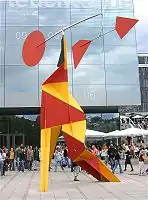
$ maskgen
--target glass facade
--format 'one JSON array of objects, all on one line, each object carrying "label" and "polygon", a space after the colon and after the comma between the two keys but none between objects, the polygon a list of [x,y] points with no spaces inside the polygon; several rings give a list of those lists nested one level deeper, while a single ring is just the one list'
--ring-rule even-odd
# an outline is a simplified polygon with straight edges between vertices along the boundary
[{"label": "glass facade", "polygon": [[71,47],[80,39],[92,39],[101,33],[105,33],[115,28],[116,16],[133,17],[133,4],[132,0],[125,0],[121,1],[117,0],[55,0],[1,0],[0,3],[0,107],[40,107],[41,84],[56,69],[56,65],[58,61],[60,50],[60,43],[61,35],[57,36],[46,44],[46,50],[44,56],[39,65],[33,68],[29,68],[24,65],[22,58],[22,46],[27,35],[34,30],[41,30],[47,38],[60,29],[86,17],[99,13],[104,13],[102,15],[78,25],[65,32],[68,48],[69,82],[69,87],[74,96],[82,106],[104,106],[127,105],[137,105],[141,103],[140,95],[139,80],[138,64],[136,44],[135,28],[121,41],[115,31],[93,42],[76,70],[74,70]]}]

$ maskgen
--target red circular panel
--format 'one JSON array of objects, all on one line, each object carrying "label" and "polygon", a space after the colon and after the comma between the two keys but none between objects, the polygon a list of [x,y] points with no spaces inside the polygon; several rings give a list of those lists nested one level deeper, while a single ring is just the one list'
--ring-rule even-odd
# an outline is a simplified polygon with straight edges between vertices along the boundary
[{"label": "red circular panel", "polygon": [[[38,64],[42,58],[45,50],[45,40],[43,33],[39,31],[34,31],[30,33],[26,39],[23,46],[22,55],[23,59],[25,64],[31,67],[32,67]],[[44,44],[42,44],[43,42]],[[40,45],[41,44],[43,45]]]}]

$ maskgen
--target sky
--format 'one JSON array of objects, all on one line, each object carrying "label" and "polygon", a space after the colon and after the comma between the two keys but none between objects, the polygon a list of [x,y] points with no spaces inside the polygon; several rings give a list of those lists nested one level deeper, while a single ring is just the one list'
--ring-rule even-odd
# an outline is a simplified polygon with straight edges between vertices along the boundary
[{"label": "sky", "polygon": [[148,53],[148,0],[134,0],[135,12],[135,17],[140,20],[138,24],[136,26],[137,32],[137,36],[138,52],[141,53]]}]

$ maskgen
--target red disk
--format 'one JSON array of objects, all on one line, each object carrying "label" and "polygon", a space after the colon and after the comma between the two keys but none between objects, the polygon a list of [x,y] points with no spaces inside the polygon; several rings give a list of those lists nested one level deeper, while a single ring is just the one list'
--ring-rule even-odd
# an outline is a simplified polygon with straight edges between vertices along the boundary
[{"label": "red disk", "polygon": [[[26,39],[23,46],[22,55],[24,62],[26,65],[32,67],[38,64],[42,58],[45,50],[45,39],[43,33],[39,31],[34,31],[30,33]],[[40,45],[41,44],[43,45]]]}]

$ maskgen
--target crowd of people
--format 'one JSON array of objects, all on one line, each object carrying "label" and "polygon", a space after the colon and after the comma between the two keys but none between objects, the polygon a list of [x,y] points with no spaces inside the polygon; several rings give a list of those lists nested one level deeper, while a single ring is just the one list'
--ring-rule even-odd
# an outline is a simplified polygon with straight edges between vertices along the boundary
[{"label": "crowd of people", "polygon": [[[144,146],[140,145],[141,146],[128,145],[124,144],[119,146],[115,146],[111,143],[109,147],[105,144],[101,147],[97,147],[97,145],[93,144],[87,149],[91,152],[96,156],[100,158],[104,163],[109,166],[114,174],[116,170],[119,165],[120,174],[127,170],[127,168],[128,164],[131,168],[131,172],[134,171],[133,165],[132,162],[132,158],[138,159],[139,163],[139,175],[145,175],[148,171],[148,170],[145,165],[145,160],[148,160],[148,145]],[[59,146],[57,146],[54,156],[54,170],[56,173],[58,164],[61,168],[63,171],[66,166],[71,167],[71,171],[75,171],[75,178],[77,181],[78,173],[78,166],[74,163],[71,160],[68,155],[68,151],[67,147]],[[122,169],[121,160],[124,161],[124,169]]]},{"label": "crowd of people", "polygon": [[5,176],[5,172],[9,170],[11,171],[15,171],[16,169],[21,172],[24,172],[26,168],[28,171],[32,170],[33,164],[34,162],[34,168],[37,168],[37,162],[39,162],[40,152],[40,148],[39,150],[36,146],[33,150],[33,147],[31,146],[24,147],[22,143],[18,148],[14,149],[15,148],[11,148],[10,150],[5,147],[5,146],[0,149],[0,170],[1,176]]},{"label": "crowd of people", "polygon": [[[131,171],[135,170],[134,169],[132,163],[132,158],[137,158],[139,161],[139,175],[145,175],[148,171],[145,165],[145,160],[148,160],[148,145],[144,146],[139,146],[129,145],[131,146],[124,144],[119,146],[115,146],[111,143],[109,147],[105,144],[101,147],[96,146],[98,145],[93,144],[87,148],[92,153],[99,158],[107,165],[111,168],[111,169],[114,174],[116,170],[119,165],[120,174],[127,170],[127,169],[128,164],[131,168]],[[3,146],[0,150],[0,170],[1,176],[5,176],[5,172],[9,170],[9,171],[13,171],[18,170],[19,172],[23,172],[26,170],[30,171],[39,169],[40,155],[40,149],[38,149],[38,147],[33,148],[32,146],[28,146],[24,147],[23,144],[16,148],[17,149],[11,148],[10,150]],[[54,172],[57,172],[58,166],[58,164],[61,168],[63,172],[67,166],[69,168],[72,170],[70,171],[74,173],[74,181],[79,181],[78,176],[81,169],[79,167],[76,163],[72,162],[68,153],[68,148],[64,145],[61,145],[57,146],[54,153],[53,160],[52,165],[53,163]],[[124,160],[124,170],[122,169],[121,160]],[[49,170],[53,169],[50,165]]]}]

